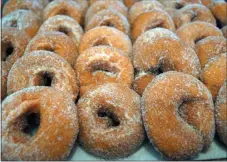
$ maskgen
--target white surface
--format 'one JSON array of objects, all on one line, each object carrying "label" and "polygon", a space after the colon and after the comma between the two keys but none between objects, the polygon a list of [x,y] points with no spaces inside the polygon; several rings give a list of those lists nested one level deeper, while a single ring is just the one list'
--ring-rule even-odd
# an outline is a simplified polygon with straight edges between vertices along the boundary
[{"label": "white surface", "polygon": [[[151,143],[150,143],[147,141],[145,141],[143,145],[134,153],[128,157],[127,158],[119,159],[120,160],[168,160],[166,159],[165,159],[156,151],[155,150]],[[201,160],[218,159],[227,158],[227,147],[224,146],[219,140],[215,138],[210,147],[209,150],[204,153],[199,153],[199,155],[191,160]],[[77,143],[77,145],[73,150],[69,158],[69,160],[105,160],[100,158],[99,158],[88,153],[80,146]]]}]

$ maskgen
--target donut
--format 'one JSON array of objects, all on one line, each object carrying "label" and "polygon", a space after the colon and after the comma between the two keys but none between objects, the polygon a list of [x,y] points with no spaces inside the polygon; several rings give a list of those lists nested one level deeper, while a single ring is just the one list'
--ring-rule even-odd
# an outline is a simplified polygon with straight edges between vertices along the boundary
[{"label": "donut", "polygon": [[132,39],[134,42],[137,38],[139,36],[144,32],[151,29],[158,27],[164,28],[168,29],[172,31],[175,31],[175,27],[174,23],[172,19],[167,12],[161,9],[152,9],[151,11],[145,12],[141,14],[135,19],[131,29],[132,35],[131,33]]},{"label": "donut", "polygon": [[26,32],[29,37],[31,38],[35,36],[41,24],[41,22],[34,13],[29,10],[16,10],[8,14],[2,18],[2,28],[16,28],[22,31],[22,30]]},{"label": "donut", "polygon": [[19,9],[28,10],[32,11],[40,20],[42,17],[42,11],[44,7],[40,1],[41,0],[18,0],[20,1],[16,0],[8,0],[4,6],[3,9],[2,13],[3,15],[4,16],[14,11]]},{"label": "donut", "polygon": [[221,29],[224,37],[227,39],[227,25],[225,26]]},{"label": "donut", "polygon": [[213,0],[201,0],[202,4],[208,8],[213,4]]},{"label": "donut", "polygon": [[202,4],[201,0],[157,0],[167,9],[171,9],[169,8],[173,9],[178,10],[182,8],[187,5],[194,4]]},{"label": "donut", "polygon": [[227,92],[226,85],[226,80],[220,89],[216,100],[215,107],[215,115],[216,125],[217,129],[216,129],[219,136],[223,143],[227,146],[227,126],[226,128],[227,122],[227,106],[226,99],[227,101],[226,90]]},{"label": "donut", "polygon": [[177,12],[174,16],[173,19],[176,26],[176,28],[178,28],[183,25],[190,22],[201,21],[207,22],[212,24],[216,26],[216,21],[213,15],[209,9],[202,5],[198,4],[192,4],[184,7],[178,11]]},{"label": "donut", "polygon": [[179,28],[178,29],[176,32],[176,33],[185,44],[193,48],[195,48],[195,44],[199,41],[209,36],[223,36],[222,32],[217,27],[210,23],[198,21],[194,21],[196,22],[190,22],[192,23],[185,24]]},{"label": "donut", "polygon": [[76,68],[77,78],[78,82],[79,80],[80,88],[80,92],[81,96],[87,91],[98,85],[99,85],[112,82],[113,83],[120,83],[129,87],[131,87],[134,75],[134,72],[132,64],[130,58],[127,56],[121,51],[113,47],[105,46],[96,46],[98,47],[93,47],[86,50],[81,54],[79,56],[74,67],[75,70]]},{"label": "donut", "polygon": [[137,2],[141,0],[124,0],[124,3],[126,7],[131,8],[131,6],[132,6]]},{"label": "donut", "polygon": [[86,32],[83,36],[80,43],[79,52],[80,54],[86,50],[87,49],[93,46],[107,45],[110,46],[117,48],[123,51],[126,55],[131,56],[132,50],[132,44],[130,38],[124,33],[115,28],[111,27],[103,26],[98,26],[100,27],[96,27]]},{"label": "donut", "polygon": [[51,17],[46,20],[41,26],[39,30],[39,33],[49,31],[56,31],[61,32],[65,34],[72,39],[78,48],[79,48],[80,40],[83,34],[83,30],[81,26],[75,20],[68,16],[61,15],[58,15]]},{"label": "donut", "polygon": [[222,1],[218,0],[220,1],[214,1],[212,6],[210,7],[213,14],[217,21],[218,25],[219,26],[221,27],[227,25],[227,4],[224,0]]},{"label": "donut", "polygon": [[226,61],[227,61],[226,57],[226,53],[222,53],[208,60],[207,64],[206,64],[201,73],[201,78],[200,76],[201,81],[205,84],[210,91],[212,95],[214,100],[215,100],[219,90],[223,84],[226,78],[227,71],[226,68]]},{"label": "donut", "polygon": [[25,54],[29,54],[33,51],[39,50],[43,50],[53,52],[57,54],[63,58],[72,66],[74,65],[79,54],[76,46],[72,40],[64,34],[63,33],[51,31],[52,32],[43,32],[35,36],[29,43],[26,49]]},{"label": "donut", "polygon": [[95,27],[100,26],[105,26],[114,27],[119,30],[123,32],[128,35],[129,33],[130,26],[126,17],[119,12],[115,10],[111,9],[103,9],[95,14],[87,24],[85,30],[87,31]]},{"label": "donut", "polygon": [[43,19],[46,20],[50,17],[52,17],[56,15],[65,15],[70,17],[77,21],[79,24],[83,24],[82,18],[83,16],[83,12],[81,6],[79,4],[72,0],[54,0],[48,4],[43,11]]},{"label": "donut", "polygon": [[210,36],[210,37],[205,38],[197,43],[195,47],[195,50],[200,60],[201,66],[204,67],[206,63],[207,63],[209,59],[217,55],[224,53],[226,53],[227,51],[226,43],[227,43],[225,38],[223,37]]},{"label": "donut", "polygon": [[215,129],[214,108],[211,94],[207,88],[197,79],[190,75],[179,72],[171,71],[159,75],[154,78],[146,88],[142,97],[142,116],[146,132],[148,137],[157,151],[158,151],[170,160],[184,160],[189,159],[197,155],[200,151],[205,150],[209,147],[214,136]]},{"label": "donut", "polygon": [[140,101],[139,95],[129,88],[123,85],[114,83],[110,83],[97,87],[97,88],[86,93],[79,99],[78,106],[79,125],[80,129],[79,136],[79,140],[83,147],[89,152],[97,156],[107,159],[114,159],[127,156],[131,154],[137,150],[142,143],[144,139],[144,131],[141,118]]},{"label": "donut", "polygon": [[127,17],[127,12],[128,12],[127,8],[121,1],[115,0],[99,0],[95,2],[88,8],[88,9],[85,16],[85,24],[87,24],[96,13],[104,9],[111,9],[116,10],[122,14],[126,17]]},{"label": "donut", "polygon": [[29,54],[25,55],[16,61],[9,72],[7,84],[7,93],[10,94],[27,87],[36,86],[50,86],[58,89],[63,92],[68,92],[71,96],[73,100],[77,98],[77,96],[79,89],[77,85],[76,75],[74,71],[70,65],[63,58],[59,56],[54,53],[47,51],[37,50],[39,51],[34,51]]},{"label": "donut", "polygon": [[133,24],[137,17],[141,14],[145,12],[147,12],[153,9],[158,9],[156,8],[164,9],[164,8],[158,1],[154,0],[149,0],[151,1],[141,1],[137,2],[131,7],[129,11],[128,18],[130,24]]},{"label": "donut", "polygon": [[2,150],[1,154],[4,159],[12,161],[14,160],[29,161],[36,160],[40,161],[57,160],[62,160],[67,158],[76,140],[79,128],[76,107],[69,94],[50,87],[29,87],[31,88],[26,88],[12,94],[5,99],[2,104]]},{"label": "donut", "polygon": [[12,66],[16,61],[18,59],[23,55],[26,47],[30,39],[30,38],[25,32],[21,31],[20,31],[16,28],[4,28],[3,30],[2,28],[1,47],[1,65],[2,69],[1,82],[1,99],[3,100],[7,95],[7,80],[8,74]]}]

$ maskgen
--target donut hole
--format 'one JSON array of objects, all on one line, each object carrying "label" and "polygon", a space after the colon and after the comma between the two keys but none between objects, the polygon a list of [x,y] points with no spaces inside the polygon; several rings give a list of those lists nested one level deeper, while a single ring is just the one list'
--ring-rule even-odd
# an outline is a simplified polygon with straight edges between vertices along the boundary
[{"label": "donut hole", "polygon": [[17,24],[17,20],[12,20],[10,26],[11,27],[17,27],[18,25]]},{"label": "donut hole", "polygon": [[53,73],[45,71],[46,72],[42,72],[38,73],[36,77],[37,81],[36,82],[36,86],[51,86],[53,82],[53,75],[54,77]]},{"label": "donut hole", "polygon": [[94,42],[93,46],[107,45],[109,45],[109,43],[107,39],[105,38],[100,38],[95,42]]},{"label": "donut hole", "polygon": [[34,136],[35,135],[37,131],[40,126],[40,113],[30,112],[32,113],[26,113],[23,117],[24,124],[24,128],[22,129],[23,133],[27,134],[31,136]]},{"label": "donut hole", "polygon": [[198,13],[193,13],[191,17],[191,21],[195,21],[198,15],[196,14]]},{"label": "donut hole", "polygon": [[67,28],[63,27],[59,27],[58,31],[65,34],[65,35],[69,35],[69,32]]},{"label": "donut hole", "polygon": [[117,116],[107,108],[106,107],[102,107],[98,110],[97,114],[99,118],[103,118],[107,120],[108,122],[108,127],[116,127],[120,125],[120,122]]},{"label": "donut hole", "polygon": [[14,50],[14,48],[11,42],[3,42],[2,40],[1,45],[2,47],[1,52],[1,56],[2,60],[1,58],[2,61],[6,61],[6,60],[9,56],[13,54]]},{"label": "donut hole", "polygon": [[184,7],[184,5],[180,3],[175,3],[175,9],[180,9]]},{"label": "donut hole", "polygon": [[105,21],[101,23],[100,26],[106,26],[111,27],[115,27],[115,26],[112,22],[108,21]]},{"label": "donut hole", "polygon": [[94,74],[98,72],[103,72],[108,75],[116,74],[118,70],[117,69],[115,66],[111,66],[108,62],[100,61],[98,62],[94,62],[94,63],[90,65],[91,71],[93,74]]},{"label": "donut hole", "polygon": [[219,29],[220,29],[224,26],[223,25],[219,19],[216,19],[216,24]]}]

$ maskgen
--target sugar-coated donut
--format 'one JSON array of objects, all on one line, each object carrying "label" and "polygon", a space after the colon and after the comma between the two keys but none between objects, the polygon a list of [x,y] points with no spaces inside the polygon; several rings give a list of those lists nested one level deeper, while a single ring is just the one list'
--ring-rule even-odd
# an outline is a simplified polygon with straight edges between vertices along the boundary
[{"label": "sugar-coated donut", "polygon": [[[78,131],[79,130],[77,113],[75,104],[68,93],[64,93],[54,88],[48,87],[29,87],[31,88],[26,88],[12,94],[3,101],[2,108],[2,142],[2,156],[5,160],[28,161],[36,160],[40,161],[51,160],[65,160],[69,154],[77,137]],[[27,131],[31,125],[29,125],[31,120],[37,124],[38,128],[34,135],[30,134],[31,131]]]},{"label": "sugar-coated donut", "polygon": [[84,22],[82,21],[83,13],[82,9],[79,4],[72,0],[54,0],[47,5],[43,11],[43,19],[46,20],[50,17],[57,15],[66,15],[72,18],[78,22],[80,24],[81,24]]},{"label": "sugar-coated donut", "polygon": [[225,26],[221,29],[224,37],[227,39],[227,25]]},{"label": "sugar-coated donut", "polygon": [[4,6],[3,9],[3,14],[2,12],[3,16],[4,16],[16,10],[20,9],[27,10],[31,10],[40,20],[42,17],[42,11],[44,7],[40,1],[41,0],[8,0]]},{"label": "sugar-coated donut", "polygon": [[132,6],[137,2],[142,0],[123,0],[126,7],[131,8],[131,6]]},{"label": "sugar-coated donut", "polygon": [[118,0],[97,0],[99,1],[94,2],[88,9],[85,16],[85,24],[87,24],[96,13],[104,9],[112,9],[116,10],[122,14],[126,17],[127,17],[127,11],[128,11],[127,7],[123,4],[124,3]]},{"label": "sugar-coated donut", "polygon": [[41,20],[37,18],[37,17],[34,13],[29,10],[16,10],[7,15],[2,18],[2,28],[10,28],[10,27],[25,31],[30,38],[31,36],[31,38],[35,36],[41,24]]},{"label": "sugar-coated donut", "polygon": [[23,55],[26,47],[30,39],[28,35],[25,32],[21,31],[20,31],[16,28],[4,28],[3,30],[2,28],[1,45],[1,65],[2,69],[1,82],[1,99],[4,99],[7,95],[7,80],[8,74],[12,66],[16,61],[18,59]]},{"label": "sugar-coated donut", "polygon": [[172,71],[161,74],[155,77],[145,90],[142,97],[142,115],[145,127],[148,137],[157,150],[166,157],[171,160],[183,160],[191,158],[198,154],[200,151],[205,150],[209,147],[214,136],[215,129],[214,112],[212,97],[208,89],[197,79],[190,75],[179,72]]},{"label": "sugar-coated donut", "polygon": [[131,154],[139,148],[142,143],[144,139],[144,131],[141,118],[140,101],[139,95],[132,90],[120,84],[110,83],[112,84],[106,84],[86,93],[84,96],[79,99],[78,106],[79,125],[80,127],[79,138],[80,142],[85,149],[89,152],[97,156],[107,159],[114,159],[127,156]]},{"label": "sugar-coated donut", "polygon": [[172,19],[167,12],[161,9],[152,9],[151,11],[145,12],[141,14],[135,19],[133,25],[132,23],[131,32],[132,39],[134,42],[137,38],[139,36],[144,32],[153,28],[159,27],[168,29],[172,31],[175,31],[175,27],[174,23]]},{"label": "sugar-coated donut", "polygon": [[75,43],[77,47],[79,47],[80,41],[83,34],[83,30],[79,23],[70,17],[63,15],[57,15],[52,17],[51,17],[46,20],[41,26],[39,30],[39,33],[49,31],[58,31],[63,33],[70,37]]},{"label": "sugar-coated donut", "polygon": [[218,23],[221,23],[217,25],[221,26],[223,26],[227,25],[227,2],[226,2],[223,0],[217,0],[219,1],[214,1],[212,6],[210,7],[212,12],[214,16],[217,20]]},{"label": "sugar-coated donut", "polygon": [[225,38],[223,37],[210,36],[210,37],[205,38],[197,43],[195,47],[195,50],[200,60],[201,66],[204,67],[208,60],[213,57],[220,54],[225,53],[227,52],[227,48],[226,46],[227,42]]},{"label": "sugar-coated donut", "polygon": [[80,43],[79,52],[80,54],[86,50],[87,49],[93,46],[106,45],[110,46],[115,47],[123,51],[126,55],[131,56],[132,50],[132,44],[130,38],[124,33],[115,28],[111,27],[103,26],[98,26],[100,27],[96,27],[86,32],[83,36]]},{"label": "sugar-coated donut", "polygon": [[199,41],[209,36],[223,36],[223,35],[220,29],[219,29],[215,26],[212,24],[206,22],[196,21],[194,22],[190,22],[192,23],[185,24],[179,28],[178,29],[176,32],[176,34],[180,37],[183,42],[193,48],[195,48],[195,44]]},{"label": "sugar-coated donut", "polygon": [[96,13],[86,25],[86,26],[85,30],[87,31],[95,27],[100,26],[107,26],[114,27],[119,30],[125,33],[125,34],[129,34],[129,32],[130,26],[126,17],[116,10],[112,9],[104,9]]},{"label": "sugar-coated donut", "polygon": [[8,76],[7,89],[7,93],[10,94],[24,88],[34,86],[50,86],[60,90],[68,92],[71,95],[72,99],[76,99],[79,89],[77,85],[76,75],[70,64],[61,57],[52,52],[39,50],[40,51],[34,51],[29,54],[25,55],[16,61],[16,62],[12,67],[10,71]]},{"label": "sugar-coated donut", "polygon": [[226,78],[227,71],[226,68],[226,63],[227,61],[226,56],[227,54],[225,53],[223,53],[209,59],[207,63],[203,69],[201,73],[201,80],[207,87],[210,91],[212,95],[214,100],[215,100],[217,95],[220,88],[223,84]]},{"label": "sugar-coated donut", "polygon": [[96,86],[101,84],[113,82],[116,83],[120,83],[129,87],[131,87],[132,82],[134,77],[134,72],[132,64],[130,58],[123,53],[122,51],[117,49],[113,47],[105,46],[96,46],[98,47],[93,47],[86,50],[80,55],[79,56],[76,63],[74,69],[76,69],[77,77],[78,80],[81,88],[80,89],[80,94],[82,95],[88,90],[92,88],[92,86]]},{"label": "sugar-coated donut", "polygon": [[202,5],[198,4],[191,4],[186,6],[181,9],[175,14],[173,19],[176,26],[176,28],[178,28],[183,25],[190,22],[201,21],[207,22],[212,24],[216,26],[216,21],[213,15],[210,10],[206,7]]},{"label": "sugar-coated donut", "polygon": [[50,31],[52,32],[44,32],[40,33],[33,38],[29,43],[26,49],[25,54],[28,54],[36,50],[43,50],[53,52],[57,54],[63,58],[73,67],[74,63],[75,63],[78,56],[79,55],[78,52],[77,48],[75,44],[69,37],[62,33],[58,32]]},{"label": "sugar-coated donut", "polygon": [[220,89],[216,100],[215,107],[215,115],[216,125],[217,129],[216,129],[220,138],[227,147],[227,105],[226,100],[227,102],[227,97],[226,93],[227,91],[226,84],[226,80]]}]

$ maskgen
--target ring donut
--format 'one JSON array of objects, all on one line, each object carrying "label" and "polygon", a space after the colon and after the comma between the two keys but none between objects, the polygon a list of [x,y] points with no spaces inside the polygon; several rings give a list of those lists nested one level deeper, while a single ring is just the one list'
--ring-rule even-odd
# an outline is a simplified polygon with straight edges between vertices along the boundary
[{"label": "ring donut", "polygon": [[221,29],[224,37],[227,39],[227,25],[225,26]]},{"label": "ring donut", "polygon": [[107,159],[114,159],[127,156],[131,154],[139,148],[142,143],[144,139],[144,132],[141,118],[140,105],[140,99],[139,95],[132,90],[120,84],[115,84],[106,84],[88,92],[84,96],[79,99],[78,106],[78,111],[80,131],[79,138],[80,142],[85,149],[89,152],[97,156]]},{"label": "ring donut", "polygon": [[212,6],[210,8],[212,9],[210,9],[217,21],[219,27],[220,25],[221,27],[227,25],[227,4],[224,0],[222,1],[218,0],[220,1],[214,1]]},{"label": "ring donut", "polygon": [[78,56],[78,51],[76,46],[72,40],[64,34],[59,32],[55,32],[51,31],[53,32],[44,32],[40,33],[33,38],[29,43],[27,46],[25,53],[26,54],[28,54],[32,52],[32,51],[41,50],[53,52],[57,54],[63,58],[73,67],[74,63],[75,63]]},{"label": "ring donut", "polygon": [[43,32],[50,31],[57,31],[65,34],[73,40],[78,48],[79,48],[80,41],[82,36],[83,36],[83,31],[82,27],[78,24],[78,22],[71,18],[72,17],[61,15],[57,15],[52,17],[51,17],[46,20],[41,26],[39,30],[38,34]]},{"label": "ring donut", "polygon": [[78,80],[81,88],[80,87],[80,92],[81,96],[88,90],[95,86],[100,85],[106,83],[114,82],[115,83],[120,83],[129,87],[131,87],[134,75],[134,72],[132,64],[130,58],[122,53],[123,52],[115,48],[107,46],[96,46],[98,47],[93,47],[88,49],[81,54],[78,58],[76,64],[74,68],[76,69],[77,77]]},{"label": "ring donut", "polygon": [[227,103],[226,104],[227,98],[226,94],[227,90],[226,85],[226,80],[220,89],[216,100],[215,107],[215,116],[217,131],[219,136],[223,143],[227,146],[227,127],[226,129],[227,121]]},{"label": "ring donut", "polygon": [[[12,94],[3,101],[2,108],[2,157],[6,160],[18,160],[29,161],[36,160],[40,161],[51,160],[64,160],[69,154],[77,137],[79,128],[76,107],[68,93],[63,93],[54,88],[48,87],[29,87],[31,88],[26,88]],[[37,131],[34,133],[31,132],[33,127],[37,127]],[[34,124],[30,121],[32,120]]]},{"label": "ring donut", "polygon": [[62,91],[68,92],[71,96],[73,100],[77,98],[78,93],[79,89],[77,85],[76,75],[74,71],[70,65],[63,58],[59,56],[54,53],[47,51],[43,51],[34,51],[29,54],[25,55],[18,60],[16,62],[12,67],[10,71],[8,76],[7,89],[7,93],[10,94],[27,87],[36,86],[49,86],[53,87]]},{"label": "ring donut", "polygon": [[16,28],[4,28],[3,30],[2,28],[1,47],[1,63],[2,67],[1,84],[1,99],[3,100],[7,95],[7,80],[8,74],[12,66],[16,61],[18,59],[22,56],[23,56],[25,49],[30,39],[28,35],[24,32],[20,31]]},{"label": "ring donut", "polygon": [[226,41],[227,40],[223,37],[210,36],[210,37],[205,38],[197,43],[195,47],[195,50],[200,60],[201,66],[204,67],[206,63],[207,63],[209,59],[215,56],[220,54],[225,53],[227,52]]},{"label": "ring donut", "polygon": [[86,32],[83,36],[80,43],[79,52],[80,54],[86,50],[87,49],[94,46],[106,45],[114,47],[119,49],[123,51],[126,55],[131,56],[132,50],[132,44],[130,38],[124,33],[115,28],[111,27],[103,26],[98,26],[100,27],[96,27]]},{"label": "ring donut", "polygon": [[34,13],[29,10],[16,10],[7,15],[2,18],[2,28],[16,28],[27,33],[27,35],[31,38],[35,36],[41,24],[41,22]]},{"label": "ring donut", "polygon": [[196,21],[194,22],[190,22],[192,23],[185,24],[179,28],[176,32],[176,33],[185,44],[190,46],[190,47],[194,49],[195,48],[195,44],[199,41],[209,36],[223,36],[223,35],[220,29],[219,29],[215,26],[212,24],[206,22]]},{"label": "ring donut", "polygon": [[103,9],[95,14],[87,24],[85,29],[87,29],[84,31],[87,31],[95,27],[100,26],[105,26],[114,27],[119,30],[123,32],[128,35],[129,33],[130,26],[126,17],[119,12],[115,10],[111,9]]},{"label": "ring donut", "polygon": [[226,78],[227,71],[226,68],[226,61],[227,61],[226,57],[226,53],[222,53],[208,60],[207,64],[206,64],[201,73],[201,78],[200,76],[201,81],[205,84],[210,91],[212,95],[214,100],[215,100],[219,90],[223,84]]},{"label": "ring donut", "polygon": [[206,150],[210,145],[214,136],[215,129],[214,112],[212,97],[208,89],[197,79],[190,75],[173,71],[164,73],[155,77],[145,90],[142,97],[142,115],[145,127],[148,137],[157,150],[166,157],[171,160],[183,160],[191,158],[198,154],[201,150]]}]

